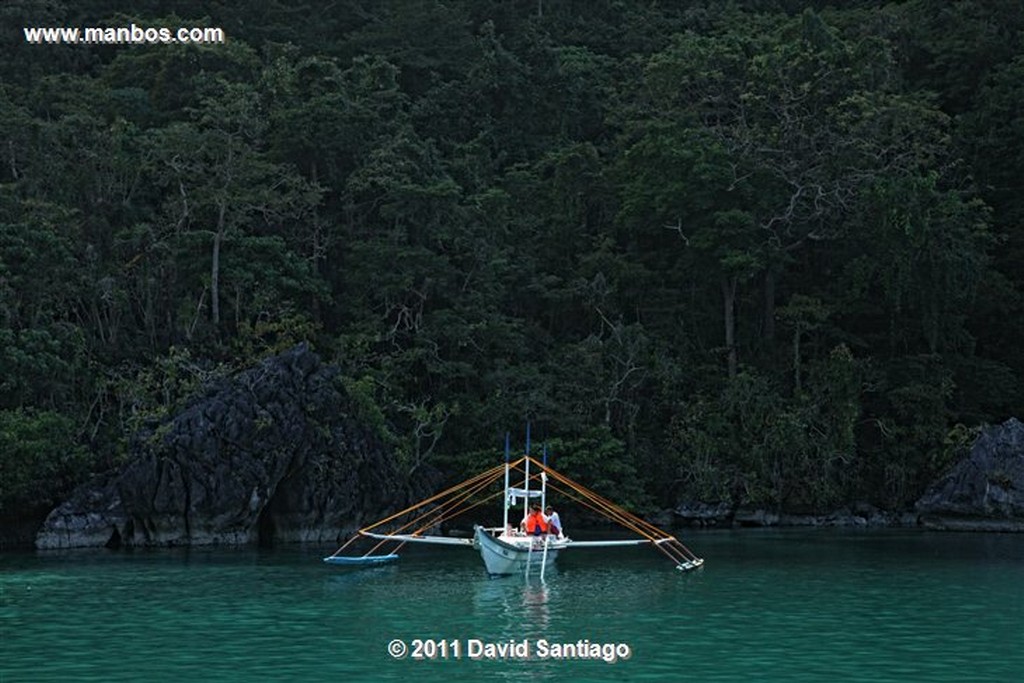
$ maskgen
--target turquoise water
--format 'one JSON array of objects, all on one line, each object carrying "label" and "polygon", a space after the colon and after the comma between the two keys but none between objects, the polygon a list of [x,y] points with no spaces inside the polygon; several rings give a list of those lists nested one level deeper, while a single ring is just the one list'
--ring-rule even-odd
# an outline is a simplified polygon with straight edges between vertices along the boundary
[{"label": "turquoise water", "polygon": [[[880,531],[746,531],[691,534],[685,540],[708,561],[703,571],[681,575],[665,558],[649,549],[568,551],[542,584],[537,577],[487,578],[478,554],[458,548],[412,548],[393,566],[356,570],[325,566],[318,559],[334,548],[170,550],[122,552],[88,551],[0,555],[0,681],[267,681],[271,680],[406,681],[489,680],[656,681],[1024,681],[1024,536]],[[629,647],[628,660],[538,659],[537,639],[553,642],[580,641]],[[532,660],[470,660],[467,651],[469,639],[493,643],[528,640]],[[396,638],[409,645],[417,638],[447,641],[448,659],[393,659],[386,648]]]}]

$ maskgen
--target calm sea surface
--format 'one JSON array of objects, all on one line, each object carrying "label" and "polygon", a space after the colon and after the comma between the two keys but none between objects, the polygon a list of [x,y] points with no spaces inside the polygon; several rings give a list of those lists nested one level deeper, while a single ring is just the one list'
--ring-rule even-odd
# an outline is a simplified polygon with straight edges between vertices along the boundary
[{"label": "calm sea surface", "polygon": [[[703,570],[684,575],[651,549],[580,549],[565,553],[543,584],[537,576],[489,579],[477,553],[466,549],[422,547],[405,550],[396,566],[352,570],[323,565],[319,558],[334,548],[95,551],[0,555],[0,681],[244,681],[301,680],[428,682],[453,680],[688,681],[1024,681],[1024,536],[880,531],[748,531],[687,534],[683,539],[708,562]],[[629,646],[631,658],[619,661],[538,659],[537,640],[555,643],[588,641]],[[387,650],[393,640],[435,639],[449,642],[446,660],[394,659]],[[470,660],[469,639],[492,643],[528,642],[531,660]]]}]

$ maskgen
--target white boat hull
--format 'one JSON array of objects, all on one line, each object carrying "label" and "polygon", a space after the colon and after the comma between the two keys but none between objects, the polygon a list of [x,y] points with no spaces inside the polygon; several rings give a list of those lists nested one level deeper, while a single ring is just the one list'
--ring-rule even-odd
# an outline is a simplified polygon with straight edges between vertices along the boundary
[{"label": "white boat hull", "polygon": [[[520,573],[525,573],[528,565],[531,571],[551,566],[555,561],[560,551],[566,547],[566,541],[550,536],[493,536],[481,526],[475,526],[475,544],[479,549],[488,572],[493,575],[506,575]],[[548,547],[545,553],[545,541]]]}]

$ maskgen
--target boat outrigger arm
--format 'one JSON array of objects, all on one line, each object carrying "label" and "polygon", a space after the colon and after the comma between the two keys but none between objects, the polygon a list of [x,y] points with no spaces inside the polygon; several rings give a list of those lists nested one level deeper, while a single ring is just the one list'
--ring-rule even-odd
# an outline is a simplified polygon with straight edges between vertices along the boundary
[{"label": "boat outrigger arm", "polygon": [[417,543],[425,543],[443,545],[458,545],[471,547],[475,544],[472,539],[466,538],[435,536],[421,536],[410,534],[381,534],[364,531],[360,531],[360,535],[371,538],[388,541],[398,541],[402,543],[414,542]]},{"label": "boat outrigger arm", "polygon": [[[473,548],[480,552],[489,573],[499,575],[530,571],[531,567],[538,567],[542,578],[547,566],[554,562],[560,552],[575,548],[592,548],[651,545],[673,561],[677,569],[684,571],[702,567],[704,560],[693,553],[675,537],[559,473],[529,455],[529,432],[527,432],[527,454],[514,462],[509,463],[507,435],[505,462],[360,530],[332,555],[323,559],[326,563],[350,566],[377,565],[399,559],[397,552],[405,543],[422,543]],[[567,499],[600,515],[635,533],[639,538],[575,541],[561,534],[526,534],[526,520],[534,500],[539,497],[542,509],[550,488]],[[444,522],[492,500],[503,495],[503,525],[498,527],[475,526],[473,538],[450,537],[427,533]],[[343,551],[359,538],[378,541],[373,547],[361,556],[343,555]],[[508,517],[522,500],[522,523],[513,525]],[[521,485],[509,486],[511,474],[522,475]],[[503,477],[504,488],[487,493]],[[387,533],[381,529],[386,525],[399,525]],[[531,489],[531,483],[539,482],[541,486]]]},{"label": "boat outrigger arm", "polygon": [[[361,536],[381,540],[391,540],[406,543],[410,542],[442,545],[465,546],[472,547],[476,545],[475,541],[470,538],[451,537],[427,535],[422,536],[407,534],[384,534],[360,531]],[[586,548],[625,546],[635,546],[649,544],[653,541],[646,539],[613,540],[597,541],[575,541],[565,538],[565,547]],[[661,538],[652,542],[658,545],[670,542],[672,538]],[[494,528],[486,531],[499,531],[501,528]]]}]

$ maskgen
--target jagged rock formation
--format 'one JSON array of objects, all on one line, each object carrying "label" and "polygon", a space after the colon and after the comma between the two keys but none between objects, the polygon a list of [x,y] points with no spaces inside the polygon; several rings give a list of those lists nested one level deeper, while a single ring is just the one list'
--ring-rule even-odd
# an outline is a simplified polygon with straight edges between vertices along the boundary
[{"label": "jagged rock formation", "polygon": [[929,488],[916,504],[922,525],[932,528],[968,530],[1024,531],[1024,425],[1014,417],[999,425],[986,429],[973,444],[969,456],[960,462]]},{"label": "jagged rock formation", "polygon": [[303,344],[210,389],[181,413],[135,442],[133,456],[124,468],[79,487],[68,500],[50,513],[35,539],[38,549],[110,545],[143,546],[334,540],[404,500],[394,457],[371,431],[359,423],[352,404],[337,381],[336,370],[325,365]]},{"label": "jagged rock formation", "polygon": [[715,503],[685,502],[679,504],[673,511],[677,522],[686,526],[705,527],[863,527],[904,527],[917,526],[917,515],[883,511],[868,503],[861,502],[847,507],[841,507],[830,512],[818,514],[780,512],[754,506],[739,506],[724,502]]},{"label": "jagged rock formation", "polygon": [[708,526],[731,526],[737,507],[728,502],[722,502],[710,503],[698,501],[686,501],[678,504],[672,512],[679,523],[689,526],[703,527]]},{"label": "jagged rock formation", "polygon": [[936,529],[990,531],[1024,531],[1024,425],[1014,417],[1002,424],[984,430],[973,445],[969,454],[945,475],[932,484],[916,504],[914,512],[881,510],[867,503],[859,503],[824,514],[794,514],[723,502],[711,503],[688,501],[679,503],[673,511],[678,523],[693,526],[828,526],[907,527],[920,526]]}]

